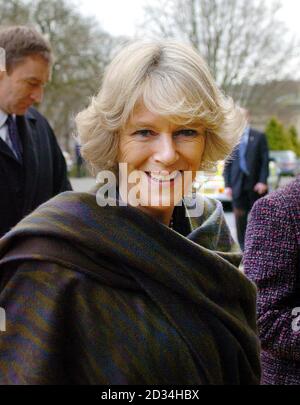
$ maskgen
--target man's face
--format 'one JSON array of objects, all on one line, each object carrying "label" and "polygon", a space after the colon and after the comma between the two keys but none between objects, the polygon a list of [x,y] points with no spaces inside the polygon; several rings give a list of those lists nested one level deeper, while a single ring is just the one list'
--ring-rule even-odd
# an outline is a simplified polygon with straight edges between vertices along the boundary
[{"label": "man's face", "polygon": [[39,103],[42,101],[45,85],[48,81],[50,76],[50,64],[45,59],[38,55],[33,55],[27,57],[14,68],[9,74],[5,71],[0,73],[0,109],[9,114],[24,115],[30,106],[35,103]]}]

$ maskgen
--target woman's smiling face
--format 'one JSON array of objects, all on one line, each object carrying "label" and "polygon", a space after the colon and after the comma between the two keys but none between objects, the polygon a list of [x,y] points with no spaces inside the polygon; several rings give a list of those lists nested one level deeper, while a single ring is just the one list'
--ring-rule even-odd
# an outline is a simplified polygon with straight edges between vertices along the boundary
[{"label": "woman's smiling face", "polygon": [[[197,126],[181,126],[172,122],[166,117],[151,112],[140,104],[134,111],[133,115],[120,135],[118,162],[127,164],[128,175],[133,179],[136,174],[140,181],[133,183],[121,174],[120,194],[122,198],[132,205],[132,195],[138,196],[139,202],[138,207],[154,217],[170,217],[175,206],[189,190],[201,163],[205,145],[204,128]],[[124,197],[124,190],[124,189],[128,190],[128,195]],[[132,192],[130,197],[130,189]]]}]

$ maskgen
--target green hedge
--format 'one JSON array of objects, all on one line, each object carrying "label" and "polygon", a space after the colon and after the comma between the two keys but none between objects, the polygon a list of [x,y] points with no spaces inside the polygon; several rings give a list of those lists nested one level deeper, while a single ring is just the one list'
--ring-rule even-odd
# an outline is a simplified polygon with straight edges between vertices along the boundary
[{"label": "green hedge", "polygon": [[300,157],[300,143],[297,132],[296,127],[292,126],[287,130],[280,121],[276,117],[272,117],[268,123],[265,131],[267,138],[270,150],[291,150],[295,152]]}]

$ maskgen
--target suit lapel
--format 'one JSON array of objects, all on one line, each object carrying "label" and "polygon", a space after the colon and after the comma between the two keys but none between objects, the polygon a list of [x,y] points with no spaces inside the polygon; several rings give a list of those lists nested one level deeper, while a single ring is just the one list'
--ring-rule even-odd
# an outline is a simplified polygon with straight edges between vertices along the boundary
[{"label": "suit lapel", "polygon": [[21,164],[11,149],[7,144],[7,143],[0,138],[0,153],[1,153],[13,159],[16,163]]},{"label": "suit lapel", "polygon": [[38,176],[38,159],[39,159],[37,151],[38,149],[38,140],[36,130],[36,120],[34,116],[29,111],[23,116],[17,116],[17,123],[18,129],[22,143],[23,147],[23,167],[25,172],[24,175],[24,209],[23,214],[26,215],[31,209],[32,205],[36,192]]},{"label": "suit lapel", "polygon": [[18,162],[18,161],[15,156],[11,149],[9,147],[6,143],[7,142],[3,141],[0,137],[0,153],[5,155],[13,159]]}]

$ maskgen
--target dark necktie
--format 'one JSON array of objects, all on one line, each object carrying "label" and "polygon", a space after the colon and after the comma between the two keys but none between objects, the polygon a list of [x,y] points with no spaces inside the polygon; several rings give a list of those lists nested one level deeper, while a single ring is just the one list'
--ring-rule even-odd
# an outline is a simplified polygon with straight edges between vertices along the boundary
[{"label": "dark necktie", "polygon": [[11,115],[8,115],[8,117],[6,123],[8,127],[8,132],[15,155],[20,163],[21,161],[22,163],[22,147],[18,133],[18,131],[17,126],[15,121]]}]

